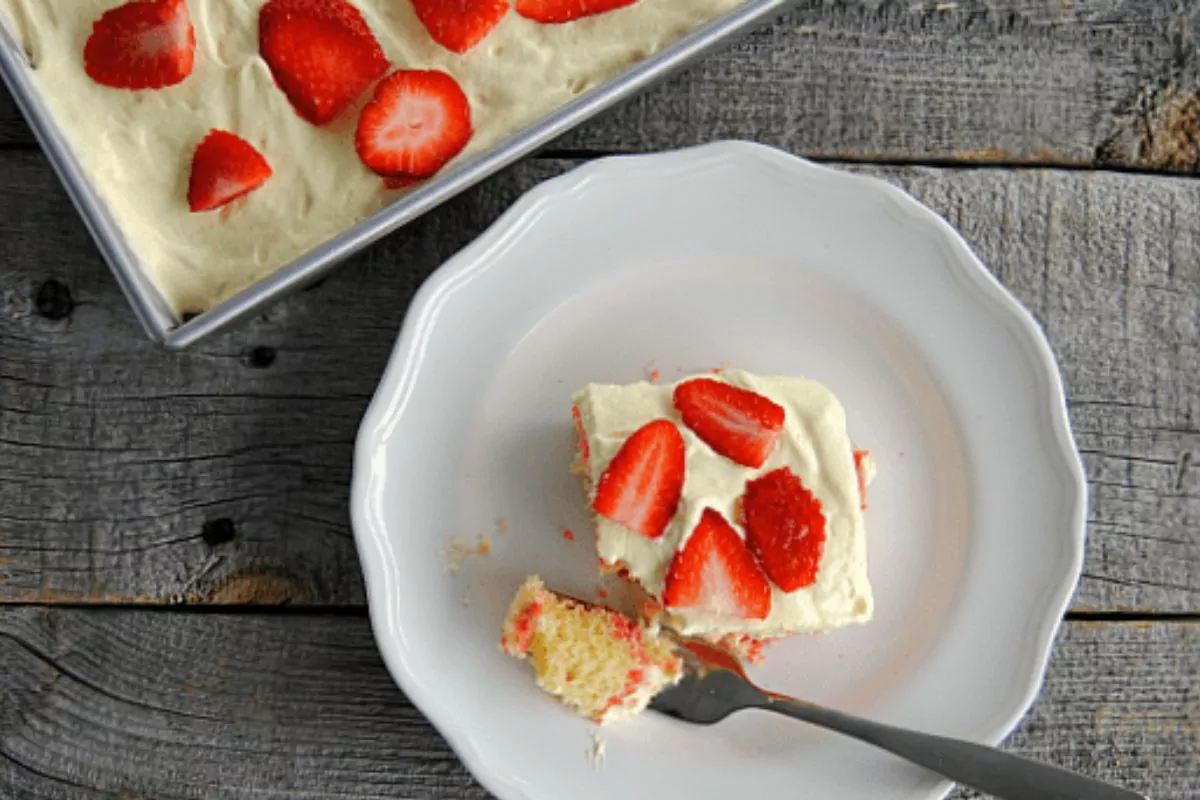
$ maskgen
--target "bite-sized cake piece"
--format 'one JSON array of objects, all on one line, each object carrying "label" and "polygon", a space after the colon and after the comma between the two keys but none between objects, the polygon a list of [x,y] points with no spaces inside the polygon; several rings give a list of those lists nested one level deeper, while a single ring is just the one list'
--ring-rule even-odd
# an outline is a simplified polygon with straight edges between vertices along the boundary
[{"label": "bite-sized cake piece", "polygon": [[595,606],[547,589],[537,576],[529,576],[517,591],[504,623],[501,645],[503,652],[530,661],[536,673],[537,684],[575,712],[602,724],[634,716],[641,711],[659,691],[680,681],[683,663],[671,639],[613,610]]},{"label": "bite-sized cake piece", "polygon": [[873,610],[862,513],[866,480],[874,469],[869,456],[853,447],[847,432],[845,411],[833,393],[816,381],[792,377],[762,377],[738,370],[725,370],[664,385],[641,382],[623,386],[590,384],[575,395],[573,412],[580,441],[574,470],[581,476],[595,519],[600,564],[635,581],[664,607],[662,621],[687,636],[707,636],[757,661],[762,641],[795,633],[816,633],[870,620]]}]

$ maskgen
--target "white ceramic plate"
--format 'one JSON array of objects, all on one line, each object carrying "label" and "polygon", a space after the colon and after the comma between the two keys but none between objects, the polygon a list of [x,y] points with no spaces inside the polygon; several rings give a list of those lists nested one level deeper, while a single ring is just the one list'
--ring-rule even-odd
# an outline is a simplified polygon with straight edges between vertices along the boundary
[{"label": "white ceramic plate", "polygon": [[[537,572],[554,587],[585,594],[594,586],[595,558],[581,491],[567,469],[572,456],[571,393],[588,381],[642,380],[651,361],[667,380],[729,362],[750,371],[811,376],[829,385],[844,401],[855,441],[873,451],[880,467],[867,514],[870,568],[878,612],[873,623],[821,637],[792,639],[774,647],[754,676],[768,687],[894,724],[995,744],[1014,727],[1037,693],[1056,628],[1077,578],[1083,552],[1085,489],[1053,357],[1034,320],[995,280],[946,222],[884,182],[827,169],[755,144],[723,143],[680,152],[597,161],[538,187],[427,282],[414,302],[357,442],[352,511],[378,644],[394,677],[490,791],[507,800],[614,798],[930,798],[945,795],[948,784],[866,746],[760,712],[746,712],[712,728],[693,727],[652,713],[602,730],[608,762],[596,772],[587,758],[592,728],[535,689],[529,667],[498,652],[499,628],[510,597],[525,574]],[[447,571],[447,542],[489,535],[494,551]],[[573,544],[560,535],[565,527],[581,534]]]}]

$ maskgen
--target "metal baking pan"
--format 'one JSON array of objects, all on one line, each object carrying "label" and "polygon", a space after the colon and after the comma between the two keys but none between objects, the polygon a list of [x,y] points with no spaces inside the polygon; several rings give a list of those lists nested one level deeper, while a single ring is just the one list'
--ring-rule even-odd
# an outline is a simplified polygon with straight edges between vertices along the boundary
[{"label": "metal baking pan", "polygon": [[600,112],[637,93],[782,11],[795,0],[750,0],[744,6],[695,31],[474,158],[426,183],[421,187],[207,311],[185,321],[171,308],[149,279],[104,202],[92,186],[35,87],[25,52],[0,17],[0,73],[150,337],[170,348],[184,348],[213,333],[257,313],[276,300],[325,276],[340,262],[435,207]]}]

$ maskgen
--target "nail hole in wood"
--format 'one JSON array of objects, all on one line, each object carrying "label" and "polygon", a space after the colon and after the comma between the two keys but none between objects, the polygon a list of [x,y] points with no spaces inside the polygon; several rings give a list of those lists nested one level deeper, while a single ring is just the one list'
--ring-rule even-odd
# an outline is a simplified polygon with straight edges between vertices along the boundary
[{"label": "nail hole in wood", "polygon": [[76,305],[69,287],[60,281],[51,279],[44,282],[39,288],[35,297],[35,306],[37,314],[44,318],[57,321],[70,317]]},{"label": "nail hole in wood", "polygon": [[267,346],[257,346],[248,351],[245,355],[245,363],[250,367],[256,369],[264,369],[272,366],[276,359],[277,353],[274,348]]},{"label": "nail hole in wood", "polygon": [[215,547],[232,541],[236,535],[236,529],[232,520],[228,518],[221,518],[205,522],[202,528],[202,539],[210,547]]}]

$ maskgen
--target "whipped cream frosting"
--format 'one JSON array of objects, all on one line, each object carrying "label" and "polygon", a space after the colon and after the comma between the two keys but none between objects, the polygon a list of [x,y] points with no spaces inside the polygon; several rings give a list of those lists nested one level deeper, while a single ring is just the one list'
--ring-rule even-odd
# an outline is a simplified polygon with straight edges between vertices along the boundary
[{"label": "whipped cream frosting", "polygon": [[[160,90],[129,91],[98,86],[84,72],[81,55],[95,19],[124,0],[0,0],[3,18],[30,58],[35,82],[85,170],[163,297],[178,311],[201,312],[260,279],[397,199],[403,192],[389,191],[358,159],[353,142],[358,110],[371,93],[329,126],[317,128],[298,117],[258,53],[258,13],[265,0],[187,0],[197,39],[195,69],[183,83]],[[697,27],[747,2],[743,0],[643,0],[622,9],[560,25],[536,24],[511,11],[481,43],[462,56],[444,49],[430,38],[407,0],[354,0],[395,68],[440,69],[456,77],[471,102],[474,136],[457,161],[475,155]],[[193,150],[211,128],[227,129],[249,141],[264,154],[276,174],[265,185],[221,212],[190,214],[185,197]]]},{"label": "whipped cream frosting", "polygon": [[803,632],[820,632],[871,619],[874,603],[868,577],[865,536],[857,474],[844,409],[832,392],[814,380],[790,377],[762,377],[738,370],[724,370],[718,375],[691,376],[718,379],[765,396],[785,408],[785,424],[779,445],[761,468],[746,468],[716,453],[682,422],[671,401],[676,384],[586,385],[574,398],[589,445],[588,478],[594,488],[608,464],[631,433],[656,418],[676,420],[686,446],[686,473],[680,506],[663,536],[654,540],[603,517],[596,517],[598,556],[609,565],[622,565],[646,590],[661,598],[668,568],[676,551],[684,545],[706,507],[718,511],[744,536],[734,507],[749,480],[783,466],[789,467],[820,502],[827,522],[825,543],[815,584],[787,594],[773,584],[771,613],[763,620],[722,617],[701,609],[671,609],[671,625],[686,635],[718,635],[743,632],[759,639]]}]

